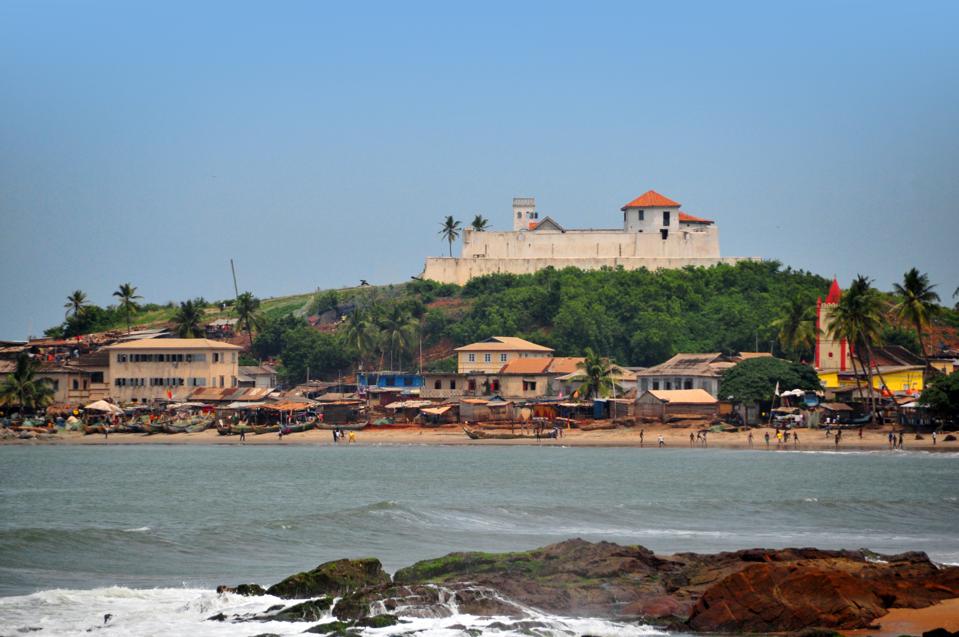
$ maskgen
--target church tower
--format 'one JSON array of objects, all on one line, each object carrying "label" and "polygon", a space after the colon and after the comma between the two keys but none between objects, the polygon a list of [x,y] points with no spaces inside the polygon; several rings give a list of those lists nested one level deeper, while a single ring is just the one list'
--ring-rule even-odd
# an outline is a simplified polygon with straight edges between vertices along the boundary
[{"label": "church tower", "polygon": [[847,371],[849,361],[848,359],[849,353],[846,339],[837,340],[829,330],[828,327],[842,294],[838,281],[834,278],[825,301],[821,297],[817,299],[816,331],[815,366],[819,371]]}]

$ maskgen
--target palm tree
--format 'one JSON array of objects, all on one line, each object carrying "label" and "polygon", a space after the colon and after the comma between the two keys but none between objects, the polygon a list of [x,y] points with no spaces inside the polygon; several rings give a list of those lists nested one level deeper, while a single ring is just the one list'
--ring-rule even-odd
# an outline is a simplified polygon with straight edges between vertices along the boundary
[{"label": "palm tree", "polygon": [[875,400],[872,373],[874,367],[873,360],[872,346],[880,341],[883,322],[882,302],[877,291],[871,285],[871,279],[859,274],[846,294],[839,301],[827,327],[837,339],[845,339],[853,349],[853,369],[859,387],[859,373],[856,367],[857,358],[867,378],[872,403],[871,418],[875,418]]},{"label": "palm tree", "polygon": [[475,231],[480,232],[486,231],[489,221],[480,214],[476,214],[471,224],[471,228]]},{"label": "palm tree", "polygon": [[[900,298],[900,302],[892,308],[900,321],[909,323],[915,328],[923,358],[927,358],[923,338],[923,329],[929,326],[930,319],[939,309],[938,303],[940,299],[939,295],[933,291],[934,285],[930,284],[928,275],[919,272],[915,267],[904,274],[903,282],[894,284],[894,291]],[[926,361],[927,369],[930,364]]]},{"label": "palm tree", "polygon": [[67,309],[66,316],[69,316],[72,311],[73,316],[79,316],[83,311],[85,307],[89,306],[87,296],[83,291],[78,289],[67,297],[67,301],[63,306]]},{"label": "palm tree", "polygon": [[579,372],[573,379],[582,383],[579,389],[580,394],[588,398],[593,397],[605,397],[611,394],[615,386],[612,376],[612,362],[607,358],[601,357],[588,347],[585,350],[585,360],[577,364]]},{"label": "palm tree", "polygon": [[260,300],[253,296],[251,292],[244,292],[237,297],[234,307],[238,320],[237,325],[239,329],[247,332],[251,350],[253,345],[252,332],[254,328],[260,329],[262,325],[262,317],[259,312]]},{"label": "palm tree", "polygon": [[113,296],[119,299],[118,308],[125,313],[129,333],[131,330],[131,318],[134,313],[140,309],[135,300],[143,298],[135,293],[137,288],[130,283],[124,283],[119,286],[117,291],[113,292]]},{"label": "palm tree", "polygon": [[203,330],[201,325],[202,317],[202,310],[194,301],[190,300],[181,303],[173,316],[173,321],[175,325],[175,330],[178,336],[182,338],[193,338],[203,336]]},{"label": "palm tree", "polygon": [[344,326],[345,332],[344,336],[347,344],[354,346],[357,350],[362,363],[370,359],[376,352],[381,342],[380,330],[367,312],[356,310]]},{"label": "palm tree", "polygon": [[772,322],[772,326],[778,330],[778,340],[783,351],[791,353],[798,359],[801,353],[813,347],[815,343],[815,327],[810,305],[799,295],[791,299],[786,307],[785,312],[781,317]]},{"label": "palm tree", "polygon": [[0,404],[9,405],[16,405],[21,411],[28,410],[35,411],[46,406],[53,400],[54,392],[50,379],[35,377],[38,366],[36,362],[23,352],[18,356],[15,370],[5,378],[0,386]]},{"label": "palm tree", "polygon": [[442,227],[439,233],[441,237],[448,241],[449,247],[450,257],[452,257],[452,243],[459,237],[461,226],[460,222],[455,220],[452,216],[447,216],[444,222],[440,223]]},{"label": "palm tree", "polygon": [[394,305],[382,319],[382,328],[384,345],[388,346],[389,352],[390,369],[393,370],[394,360],[394,353],[398,354],[398,360],[403,352],[411,350],[416,339],[418,323],[409,313],[404,311],[400,306]]}]

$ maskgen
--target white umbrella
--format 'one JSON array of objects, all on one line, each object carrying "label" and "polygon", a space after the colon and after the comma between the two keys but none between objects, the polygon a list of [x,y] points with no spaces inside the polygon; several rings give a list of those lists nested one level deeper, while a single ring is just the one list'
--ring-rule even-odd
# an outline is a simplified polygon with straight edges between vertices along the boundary
[{"label": "white umbrella", "polygon": [[117,414],[123,413],[123,410],[113,404],[101,399],[85,406],[84,409],[90,411],[98,411]]}]

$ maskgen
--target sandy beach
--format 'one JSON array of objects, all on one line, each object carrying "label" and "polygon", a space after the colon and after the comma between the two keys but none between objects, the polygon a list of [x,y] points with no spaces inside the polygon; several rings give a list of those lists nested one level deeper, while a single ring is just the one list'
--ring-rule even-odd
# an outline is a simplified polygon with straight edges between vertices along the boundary
[{"label": "sandy beach", "polygon": [[840,631],[848,637],[864,637],[869,636],[880,637],[904,635],[920,635],[927,631],[942,628],[951,631],[959,631],[959,598],[952,598],[928,607],[919,609],[899,608],[892,609],[889,613],[876,620],[877,629],[862,629],[850,631]]},{"label": "sandy beach", "polygon": [[[563,430],[563,437],[555,439],[470,440],[458,424],[430,428],[368,428],[356,433],[355,445],[474,445],[478,446],[503,445],[626,447],[658,449],[658,436],[663,435],[666,448],[702,447],[701,443],[690,444],[690,433],[695,434],[696,429],[658,425],[607,430],[583,431],[576,429]],[[77,432],[61,432],[43,440],[0,439],[0,444],[29,445],[118,445],[137,444],[281,445],[349,445],[346,439],[334,444],[331,432],[315,430],[287,435],[280,439],[276,433],[258,435],[249,433],[243,442],[236,436],[221,436],[214,428],[200,433],[165,434],[112,434],[106,438],[101,435],[87,435]],[[769,451],[876,451],[889,450],[887,427],[882,429],[865,430],[860,440],[857,430],[846,430],[837,448],[832,436],[826,437],[824,430],[798,430],[799,441],[777,447],[774,428],[754,428],[752,448],[745,432],[723,433],[708,433],[707,448],[768,450],[763,436],[768,432],[770,437]],[[943,434],[934,446],[930,435],[924,434],[921,440],[915,439],[915,434],[905,433],[903,451],[917,450],[941,452],[959,451],[959,441],[943,441]]]}]

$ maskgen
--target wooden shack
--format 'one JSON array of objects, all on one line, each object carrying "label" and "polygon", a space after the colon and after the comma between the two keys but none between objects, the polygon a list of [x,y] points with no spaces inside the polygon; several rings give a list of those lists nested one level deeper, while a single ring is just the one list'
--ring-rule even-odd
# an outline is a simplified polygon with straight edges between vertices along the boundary
[{"label": "wooden shack", "polygon": [[715,418],[718,414],[719,408],[719,401],[703,389],[688,389],[684,390],[649,390],[645,392],[636,399],[636,416],[647,418],[655,418],[665,422],[676,420],[695,419],[699,420]]}]

